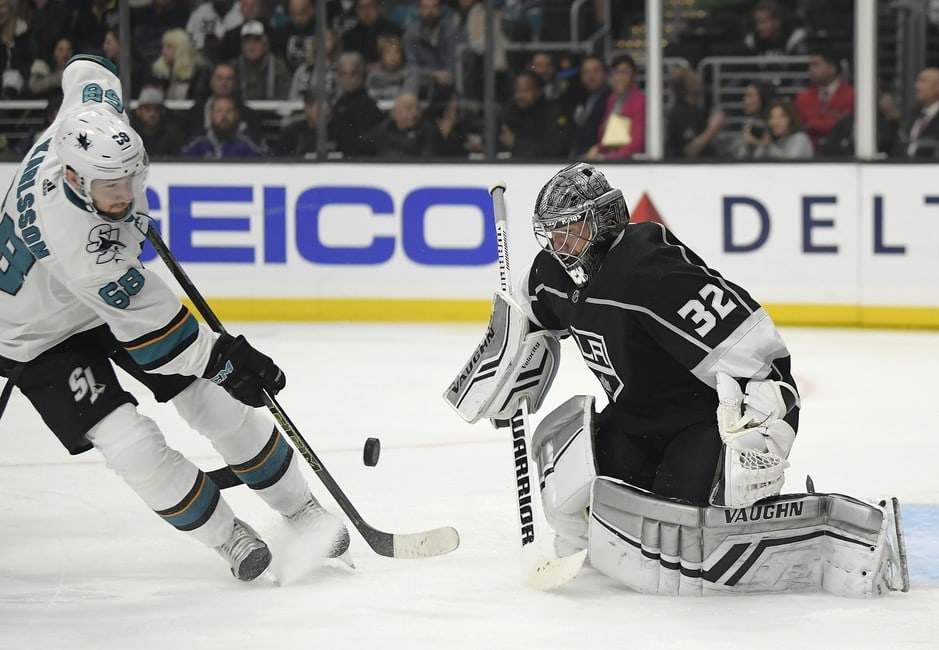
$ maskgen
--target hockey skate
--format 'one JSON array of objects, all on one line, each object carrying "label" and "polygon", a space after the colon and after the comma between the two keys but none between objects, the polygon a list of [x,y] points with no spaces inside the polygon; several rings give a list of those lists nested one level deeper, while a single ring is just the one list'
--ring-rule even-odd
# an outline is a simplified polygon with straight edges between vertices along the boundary
[{"label": "hockey skate", "polygon": [[215,548],[218,553],[229,562],[232,574],[240,580],[247,581],[253,580],[263,573],[269,566],[272,558],[271,553],[267,545],[249,525],[235,517],[233,528],[229,539],[221,545]]},{"label": "hockey skate", "polygon": [[325,557],[332,558],[338,558],[351,567],[354,566],[348,551],[350,543],[350,539],[347,527],[335,516],[325,510],[311,494],[304,505],[294,513],[284,516],[290,526],[299,532],[308,531],[324,532],[332,530],[332,534],[325,549]]}]

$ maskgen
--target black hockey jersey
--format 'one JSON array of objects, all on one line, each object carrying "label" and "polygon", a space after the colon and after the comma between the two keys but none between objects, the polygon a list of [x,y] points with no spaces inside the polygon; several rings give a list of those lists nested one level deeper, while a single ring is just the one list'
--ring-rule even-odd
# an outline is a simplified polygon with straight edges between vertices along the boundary
[{"label": "black hockey jersey", "polygon": [[795,386],[790,373],[789,353],[770,317],[744,289],[722,277],[663,226],[655,223],[629,224],[610,249],[599,271],[584,288],[578,288],[551,254],[541,251],[534,260],[527,280],[531,313],[542,327],[573,336],[586,363],[600,381],[614,409],[640,429],[656,429],[656,421],[663,417],[676,427],[714,419],[717,405],[716,373],[722,371],[734,377],[781,380]]}]

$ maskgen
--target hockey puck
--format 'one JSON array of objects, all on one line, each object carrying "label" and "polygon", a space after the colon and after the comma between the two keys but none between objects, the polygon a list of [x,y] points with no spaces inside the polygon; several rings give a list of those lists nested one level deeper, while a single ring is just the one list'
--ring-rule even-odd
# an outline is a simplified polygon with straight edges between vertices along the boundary
[{"label": "hockey puck", "polygon": [[377,438],[369,437],[365,442],[363,450],[363,461],[366,466],[372,467],[377,465],[380,455],[381,446],[380,445],[380,440]]}]

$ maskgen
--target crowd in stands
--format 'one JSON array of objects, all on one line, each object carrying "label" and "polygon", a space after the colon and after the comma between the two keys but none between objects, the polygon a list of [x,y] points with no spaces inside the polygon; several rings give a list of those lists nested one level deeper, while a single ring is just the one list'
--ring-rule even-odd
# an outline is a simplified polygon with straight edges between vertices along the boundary
[{"label": "crowd in stands", "polygon": [[[131,118],[153,157],[228,158],[232,157],[315,156],[321,133],[331,158],[472,158],[484,152],[482,114],[486,12],[483,0],[327,0],[324,59],[319,58],[316,0],[124,0],[130,7]],[[759,56],[806,55],[805,86],[790,95],[779,94],[772,74],[758,75],[742,86],[742,109],[730,120],[726,108],[708,102],[694,59],[671,67],[667,75],[666,151],[668,158],[793,159],[850,157],[854,150],[854,88],[842,69],[851,55],[810,39],[821,12],[845,5],[804,0],[697,0],[696,4],[722,15],[738,15],[736,38],[710,45],[709,53]],[[646,149],[646,99],[640,62],[622,50],[607,60],[597,51],[537,49],[538,42],[576,41],[606,21],[605,0],[585,2],[580,34],[571,34],[570,3],[553,0],[497,0],[495,53],[498,156],[518,159],[563,158],[608,161],[642,158]],[[60,101],[62,68],[74,53],[96,53],[121,66],[118,0],[0,0],[0,100],[46,99],[45,122],[53,120]],[[889,92],[878,88],[878,150],[893,157],[939,157],[939,68],[925,67],[916,79],[915,105],[904,110]],[[642,14],[643,0],[611,4],[614,36]],[[277,112],[277,129],[263,128],[258,102],[294,102],[294,112]],[[18,142],[0,140],[0,149],[21,156],[41,128],[35,128]],[[533,48],[509,48],[510,43],[531,43]]]}]

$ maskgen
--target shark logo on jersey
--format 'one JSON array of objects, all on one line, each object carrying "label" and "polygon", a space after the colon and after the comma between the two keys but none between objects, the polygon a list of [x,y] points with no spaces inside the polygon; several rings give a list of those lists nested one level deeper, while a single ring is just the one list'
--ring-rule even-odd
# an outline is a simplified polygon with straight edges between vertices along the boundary
[{"label": "shark logo on jersey", "polygon": [[586,364],[599,380],[611,401],[615,400],[623,389],[624,384],[617,374],[613,367],[605,340],[603,336],[592,332],[581,330],[571,327],[570,331],[576,340]]},{"label": "shark logo on jersey", "polygon": [[579,290],[574,289],[576,290],[571,294],[571,299],[573,303],[577,303],[578,302],[580,297],[580,293]]},{"label": "shark logo on jersey", "polygon": [[47,195],[50,192],[56,189],[57,186],[49,179],[45,179],[42,184],[42,192],[43,196]]},{"label": "shark logo on jersey", "polygon": [[98,253],[96,264],[102,264],[114,261],[123,261],[122,253],[125,246],[119,239],[120,233],[119,229],[108,224],[104,223],[95,226],[90,232],[88,238],[89,243],[86,246],[86,251],[93,254]]}]

